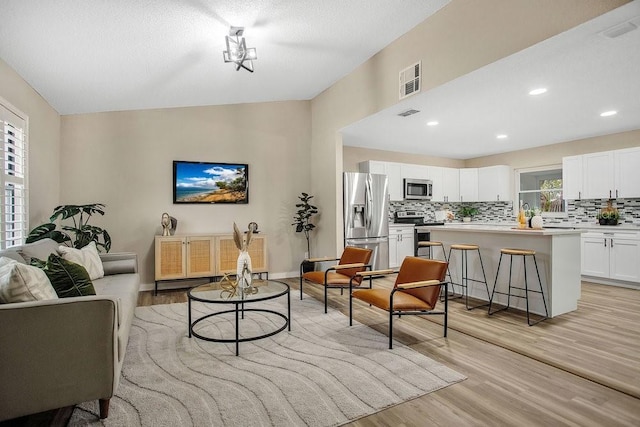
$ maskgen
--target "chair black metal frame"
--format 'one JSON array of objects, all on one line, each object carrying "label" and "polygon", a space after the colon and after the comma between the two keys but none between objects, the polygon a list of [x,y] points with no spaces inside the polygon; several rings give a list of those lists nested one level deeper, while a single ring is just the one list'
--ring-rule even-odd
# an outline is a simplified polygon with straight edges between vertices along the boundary
[{"label": "chair black metal frame", "polygon": [[[393,316],[397,315],[399,319],[403,315],[443,315],[443,336],[447,338],[448,320],[448,282],[441,282],[437,280],[429,280],[427,281],[415,282],[400,284],[390,290],[389,303],[389,349],[392,349],[393,335]],[[440,311],[428,310],[417,310],[413,311],[401,310],[393,310],[394,295],[398,292],[409,289],[414,289],[434,286],[444,286],[444,310]],[[388,270],[379,270],[357,273],[356,275],[372,277],[398,273],[398,271]],[[353,290],[352,281],[350,281],[349,294],[349,325],[352,326],[353,316],[353,298],[352,294]]]},{"label": "chair black metal frame", "polygon": [[[324,271],[324,284],[318,284],[324,287],[324,312],[327,313],[328,309],[328,289],[341,289],[341,296],[345,288],[352,288],[352,281],[358,273],[350,277],[350,281],[349,285],[345,284],[328,284],[327,281],[329,272],[334,271],[338,272],[339,270],[362,267],[366,270],[371,270],[372,266],[370,264],[358,263],[352,264],[340,264],[332,266]],[[303,263],[312,262],[339,261],[341,258],[315,258],[313,259],[303,260],[300,265],[300,300],[303,300],[303,283],[305,279],[303,277]],[[372,277],[369,277],[369,288],[372,288]],[[307,281],[311,284],[315,282]]]},{"label": "chair black metal frame", "polygon": [[[456,244],[450,247],[448,259],[451,260],[452,250],[457,250],[461,251],[461,274],[460,283],[455,283],[450,275],[453,295],[452,299],[457,299],[465,297],[465,305],[467,310],[471,310],[482,307],[489,306],[489,302],[484,303],[473,306],[469,306],[469,281],[480,283],[484,283],[487,293],[487,297],[490,298],[490,294],[487,281],[481,254],[480,249],[477,245],[468,245],[476,247],[473,249],[463,249],[455,248]],[[468,277],[468,256],[467,252],[470,250],[477,251],[483,275],[484,281]],[[454,285],[460,286],[463,292],[459,296],[455,296],[455,289]],[[463,244],[460,246],[468,246]]]}]

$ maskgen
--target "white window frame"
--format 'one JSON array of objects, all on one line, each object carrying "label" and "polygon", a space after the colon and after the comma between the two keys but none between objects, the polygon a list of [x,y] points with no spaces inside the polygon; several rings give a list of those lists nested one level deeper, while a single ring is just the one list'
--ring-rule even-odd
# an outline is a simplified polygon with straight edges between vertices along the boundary
[{"label": "white window frame", "polygon": [[[0,250],[23,244],[28,234],[29,217],[28,188],[28,122],[28,116],[16,108],[0,96],[0,134],[2,138],[0,142],[0,185],[2,189],[2,197],[0,201]],[[22,135],[21,144],[16,152],[9,153],[7,149],[7,137],[6,126],[7,122],[16,127],[16,137],[20,139],[20,130]],[[7,174],[8,164],[19,172],[15,174]],[[20,190],[18,194],[8,192],[11,185]]]},{"label": "white window frame", "polygon": [[[555,164],[549,165],[536,167],[515,169],[515,187],[514,210],[517,214],[519,207],[518,202],[519,204],[521,190],[520,187],[521,179],[520,174],[524,173],[541,172],[553,170],[562,170],[562,164]],[[566,201],[563,196],[564,212],[543,212],[540,214],[544,217],[553,218],[567,218],[567,208]]]}]

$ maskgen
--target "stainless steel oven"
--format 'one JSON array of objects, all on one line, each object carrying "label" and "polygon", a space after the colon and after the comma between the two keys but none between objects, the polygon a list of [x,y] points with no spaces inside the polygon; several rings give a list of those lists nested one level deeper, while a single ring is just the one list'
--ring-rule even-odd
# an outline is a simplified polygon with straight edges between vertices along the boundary
[{"label": "stainless steel oven", "polygon": [[404,185],[404,190],[403,194],[405,200],[431,200],[433,193],[433,184],[431,180],[405,178],[403,181]]}]

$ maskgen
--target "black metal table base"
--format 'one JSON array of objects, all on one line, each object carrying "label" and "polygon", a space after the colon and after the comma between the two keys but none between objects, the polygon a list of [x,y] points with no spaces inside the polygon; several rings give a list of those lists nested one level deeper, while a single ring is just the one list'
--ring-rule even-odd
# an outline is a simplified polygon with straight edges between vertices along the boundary
[{"label": "black metal table base", "polygon": [[[290,290],[286,291],[287,299],[287,314],[272,310],[257,308],[243,308],[246,301],[228,302],[235,305],[235,309],[226,310],[212,313],[198,318],[192,321],[192,298],[188,297],[188,334],[189,338],[194,337],[207,341],[225,343],[235,343],[235,355],[239,356],[239,343],[253,341],[270,337],[286,329],[291,332],[291,313]],[[284,324],[278,328],[270,332],[264,334],[246,337],[240,337],[240,320],[244,318],[245,312],[256,312],[272,314],[284,319]],[[195,331],[194,327],[201,322],[212,317],[224,315],[230,313],[235,313],[235,338],[214,338],[203,335]]]}]

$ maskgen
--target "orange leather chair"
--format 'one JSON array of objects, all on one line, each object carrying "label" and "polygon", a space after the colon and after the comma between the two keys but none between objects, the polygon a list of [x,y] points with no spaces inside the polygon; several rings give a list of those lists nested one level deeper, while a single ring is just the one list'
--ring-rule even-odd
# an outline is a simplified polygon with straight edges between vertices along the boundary
[{"label": "orange leather chair", "polygon": [[[345,247],[341,258],[316,258],[303,261],[300,266],[300,299],[303,298],[303,281],[324,286],[324,312],[327,313],[327,290],[331,288],[340,288],[341,290],[360,286],[363,280],[363,276],[358,276],[357,273],[364,272],[372,267],[369,264],[373,251],[369,249],[354,247]],[[331,267],[324,271],[314,271],[303,273],[303,263],[308,262],[335,261],[339,260],[338,264]]]},{"label": "orange leather chair", "polygon": [[[406,257],[403,262],[398,273],[393,289],[354,289],[350,287],[349,321],[352,326],[353,297],[389,312],[389,348],[392,349],[393,315],[444,315],[444,337],[447,337],[448,289],[448,283],[444,281],[448,263],[443,261],[413,257]],[[363,277],[393,273],[393,270],[364,271],[357,275]],[[435,311],[442,286],[444,289],[444,311]]]}]

